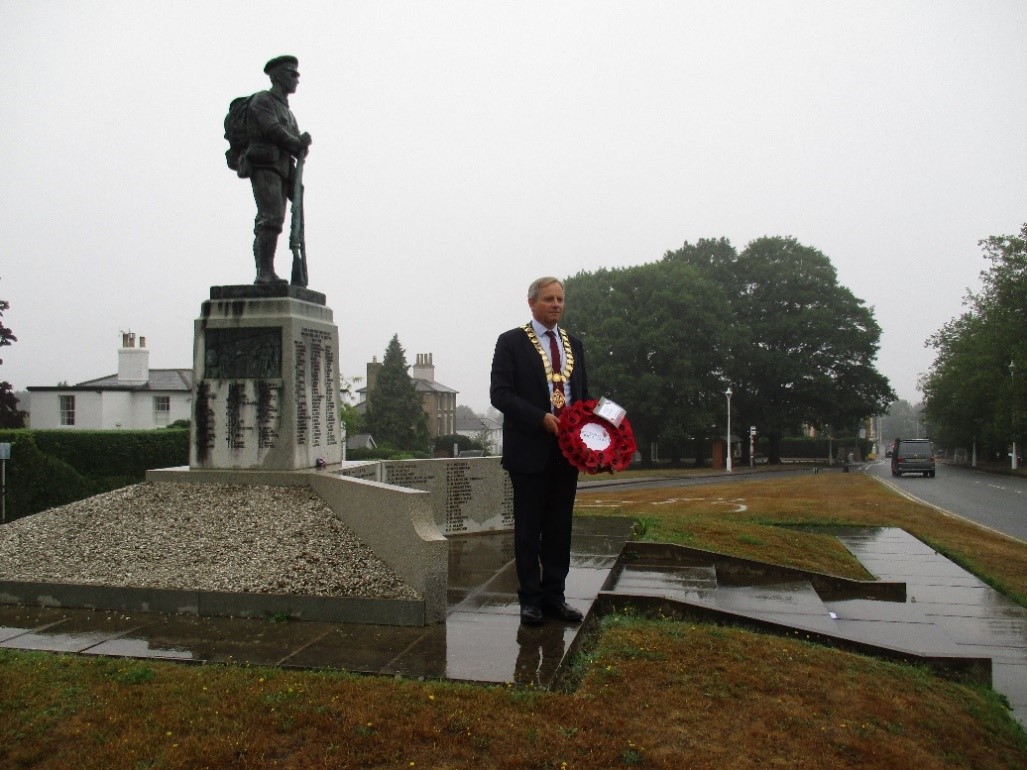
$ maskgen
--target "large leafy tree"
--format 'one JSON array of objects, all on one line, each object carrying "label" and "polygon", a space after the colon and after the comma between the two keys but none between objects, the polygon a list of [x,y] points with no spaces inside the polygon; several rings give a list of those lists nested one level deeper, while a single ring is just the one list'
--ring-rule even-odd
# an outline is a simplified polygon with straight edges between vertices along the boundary
[{"label": "large leafy tree", "polygon": [[968,446],[975,443],[1002,453],[1010,441],[1022,441],[1027,419],[1027,348],[1023,332],[1027,326],[1027,227],[1026,223],[1018,235],[993,236],[979,242],[991,267],[981,273],[982,289],[967,296],[963,313],[946,324],[928,339],[927,344],[937,350],[935,362],[920,384],[925,396],[925,412],[938,428],[937,438],[944,443]]},{"label": "large leafy tree", "polygon": [[565,281],[568,304],[564,323],[584,339],[591,389],[596,395],[606,395],[627,408],[643,458],[647,461],[650,442],[658,441],[676,456],[685,441],[707,436],[716,417],[722,387],[720,373],[726,346],[727,326],[724,311],[724,297],[718,286],[694,267],[670,260],[636,267],[579,274]]},{"label": "large leafy tree", "polygon": [[737,256],[726,241],[704,241],[667,255],[666,259],[701,265],[720,281],[728,298],[734,334],[730,351],[724,361],[724,373],[734,392],[733,403],[742,426],[755,425],[760,433],[769,437],[769,461],[779,461],[779,438],[805,425],[853,430],[859,420],[882,411],[895,396],[887,380],[874,366],[881,332],[870,309],[837,281],[836,271],[828,258],[818,250],[786,237],[763,237],[752,242]]},{"label": "large leafy tree", "polygon": [[727,239],[706,239],[666,254],[661,262],[632,268],[581,273],[567,280],[567,325],[584,337],[593,390],[617,399],[627,409],[643,449],[652,439],[673,446],[685,440],[709,435],[714,423],[721,423],[724,410],[724,389],[731,384],[734,425],[754,425],[770,438],[770,461],[779,460],[779,438],[805,424],[855,429],[858,420],[883,411],[895,396],[886,380],[874,367],[881,332],[870,309],[837,281],[836,273],[827,256],[788,237],[756,239],[739,255]]},{"label": "large leafy tree", "polygon": [[752,333],[752,343],[736,357],[741,366],[741,401],[770,432],[772,452],[774,434],[800,423],[852,430],[862,418],[883,411],[895,396],[886,379],[874,368],[881,332],[870,310],[845,287],[838,284],[835,268],[825,255],[790,238],[758,238],[740,255],[736,321]]},{"label": "large leafy tree", "polygon": [[[10,383],[6,381],[0,381],[0,428],[24,428],[26,413],[17,408],[19,400],[14,396],[13,389]],[[0,321],[0,347],[9,346],[18,340],[11,330]],[[0,299],[0,319],[9,306],[9,302]],[[4,363],[0,358],[0,364]]]},{"label": "large leafy tree", "polygon": [[385,351],[382,366],[368,395],[368,405],[366,417],[366,427],[379,445],[400,450],[426,452],[429,448],[429,435],[427,417],[422,408],[421,399],[409,374],[404,350],[400,344],[398,335],[394,335]]}]

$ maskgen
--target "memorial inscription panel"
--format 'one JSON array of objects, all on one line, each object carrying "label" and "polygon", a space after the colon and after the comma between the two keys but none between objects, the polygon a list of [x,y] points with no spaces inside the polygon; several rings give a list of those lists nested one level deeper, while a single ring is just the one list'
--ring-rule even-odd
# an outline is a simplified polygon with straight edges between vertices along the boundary
[{"label": "memorial inscription panel", "polygon": [[341,462],[343,441],[338,416],[338,331],[327,308],[297,298],[241,297],[205,302],[195,326],[194,365],[194,432],[190,461],[191,467],[238,469],[300,469]]},{"label": "memorial inscription panel", "polygon": [[282,363],[282,327],[259,327],[255,328],[209,328],[205,332],[204,379],[223,379],[227,380],[280,378]]}]

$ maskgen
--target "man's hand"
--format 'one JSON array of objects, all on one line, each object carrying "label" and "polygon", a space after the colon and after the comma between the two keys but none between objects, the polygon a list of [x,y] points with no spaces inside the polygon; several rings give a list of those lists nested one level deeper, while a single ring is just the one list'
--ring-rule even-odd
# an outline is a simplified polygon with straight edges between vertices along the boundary
[{"label": "man's hand", "polygon": [[555,436],[559,435],[558,418],[551,413],[546,413],[544,417],[542,425],[544,429]]}]

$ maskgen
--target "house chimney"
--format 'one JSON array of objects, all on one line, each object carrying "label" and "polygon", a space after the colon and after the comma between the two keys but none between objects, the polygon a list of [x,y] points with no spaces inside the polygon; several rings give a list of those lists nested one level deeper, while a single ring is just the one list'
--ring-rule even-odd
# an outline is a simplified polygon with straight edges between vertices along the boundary
[{"label": "house chimney", "polygon": [[131,332],[122,332],[122,346],[118,353],[118,372],[117,379],[119,384],[132,385],[141,385],[149,382],[149,352],[145,347],[145,337],[140,337],[140,347],[135,347],[136,335]]},{"label": "house chimney", "polygon": [[412,378],[433,382],[435,381],[434,377],[433,354],[428,353],[426,354],[417,354],[415,364],[412,371]]},{"label": "house chimney", "polygon": [[372,356],[372,362],[367,363],[366,370],[366,380],[365,401],[369,402],[371,393],[375,386],[378,373],[383,368],[383,363],[378,362],[376,356]]}]

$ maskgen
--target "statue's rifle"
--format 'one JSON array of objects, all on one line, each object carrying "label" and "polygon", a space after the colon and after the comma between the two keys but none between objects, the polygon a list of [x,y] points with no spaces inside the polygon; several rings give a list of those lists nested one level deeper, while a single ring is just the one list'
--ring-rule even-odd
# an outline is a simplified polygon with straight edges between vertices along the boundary
[{"label": "statue's rifle", "polygon": [[305,249],[305,244],[303,203],[304,189],[302,179],[305,157],[305,153],[297,158],[294,176],[294,182],[291,213],[291,224],[289,246],[293,256],[291,284],[295,286],[306,287],[308,283],[307,264]]}]

